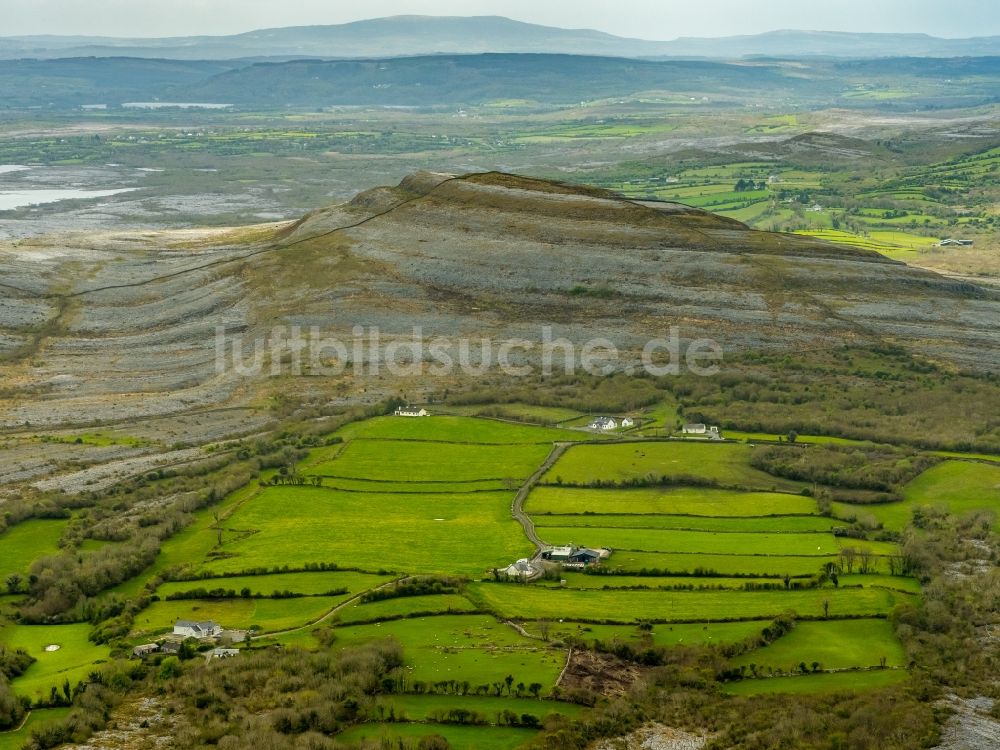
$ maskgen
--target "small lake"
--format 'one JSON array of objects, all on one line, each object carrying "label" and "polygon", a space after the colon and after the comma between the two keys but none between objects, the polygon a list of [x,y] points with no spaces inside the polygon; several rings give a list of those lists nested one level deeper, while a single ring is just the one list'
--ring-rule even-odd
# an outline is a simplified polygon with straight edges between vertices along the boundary
[{"label": "small lake", "polygon": [[7,211],[25,207],[52,203],[65,200],[93,199],[112,196],[134,190],[137,188],[125,188],[123,189],[97,190],[71,189],[36,189],[5,191],[0,189],[0,211]]}]

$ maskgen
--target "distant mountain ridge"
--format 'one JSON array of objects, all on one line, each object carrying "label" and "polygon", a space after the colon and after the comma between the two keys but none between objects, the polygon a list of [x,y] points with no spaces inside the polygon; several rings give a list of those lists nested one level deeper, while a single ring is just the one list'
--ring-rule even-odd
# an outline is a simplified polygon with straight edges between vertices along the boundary
[{"label": "distant mountain ridge", "polygon": [[66,36],[45,35],[0,37],[0,59],[95,57],[119,56],[184,60],[215,60],[281,58],[375,58],[437,54],[518,53],[547,53],[600,55],[620,57],[699,57],[719,59],[761,56],[772,57],[828,56],[833,57],[941,57],[1000,55],[1000,36],[959,39],[945,39],[923,34],[867,33],[782,30],[753,35],[712,38],[683,37],[669,41],[630,39],[590,29],[566,29],[522,22],[499,16],[466,17],[394,16],[334,25],[321,25],[263,29],[234,35],[146,38]]},{"label": "distant mountain ridge", "polygon": [[[1000,57],[912,58],[792,61],[766,60],[729,62],[697,59],[653,60],[559,54],[488,54],[472,55],[436,55],[357,60],[304,59],[268,62],[155,60],[118,57],[0,61],[0,110],[30,107],[56,108],[98,104],[114,107],[130,102],[205,102],[268,110],[338,105],[427,107],[484,104],[507,99],[547,106],[567,106],[586,101],[642,95],[677,96],[706,105],[717,103],[798,102],[814,106],[906,108],[978,106],[1000,101]],[[879,98],[879,91],[905,89],[901,98]],[[868,91],[876,96],[857,96]]]}]

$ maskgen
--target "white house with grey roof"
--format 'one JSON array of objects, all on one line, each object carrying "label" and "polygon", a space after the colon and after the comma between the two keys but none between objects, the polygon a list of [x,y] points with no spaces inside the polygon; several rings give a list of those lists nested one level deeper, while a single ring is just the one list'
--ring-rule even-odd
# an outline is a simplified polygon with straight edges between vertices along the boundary
[{"label": "white house with grey roof", "polygon": [[220,625],[213,621],[201,621],[179,620],[174,623],[173,634],[185,638],[193,637],[200,640],[217,637],[222,634],[222,629]]},{"label": "white house with grey roof", "polygon": [[698,422],[693,424],[685,424],[682,429],[682,434],[685,436],[699,437],[711,439],[721,439],[721,434],[718,426],[709,426]]},{"label": "white house with grey roof", "polygon": [[429,412],[422,408],[409,406],[402,406],[397,408],[394,412],[395,416],[404,417],[424,417],[429,416]]},{"label": "white house with grey roof", "polygon": [[610,431],[618,428],[618,423],[614,418],[601,416],[593,419],[588,425],[588,429],[603,431]]}]

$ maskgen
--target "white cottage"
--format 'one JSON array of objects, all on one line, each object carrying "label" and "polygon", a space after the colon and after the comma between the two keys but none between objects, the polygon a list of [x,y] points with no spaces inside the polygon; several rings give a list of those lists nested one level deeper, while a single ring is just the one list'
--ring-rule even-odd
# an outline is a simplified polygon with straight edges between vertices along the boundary
[{"label": "white cottage", "polygon": [[175,623],[172,634],[186,638],[193,637],[201,640],[210,638],[217,637],[221,634],[222,630],[221,626],[217,623],[213,621],[199,621],[179,620]]}]

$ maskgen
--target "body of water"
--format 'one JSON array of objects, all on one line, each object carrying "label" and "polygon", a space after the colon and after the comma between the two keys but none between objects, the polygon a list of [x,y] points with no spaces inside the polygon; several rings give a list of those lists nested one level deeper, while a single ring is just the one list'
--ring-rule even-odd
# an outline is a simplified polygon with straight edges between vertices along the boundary
[{"label": "body of water", "polygon": [[122,189],[98,190],[70,189],[34,189],[5,191],[0,189],[0,211],[7,211],[25,207],[52,203],[65,200],[82,199],[91,199],[107,197],[134,190],[137,188],[126,188]]}]

